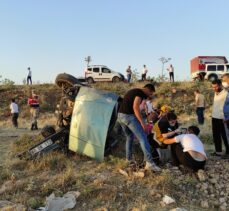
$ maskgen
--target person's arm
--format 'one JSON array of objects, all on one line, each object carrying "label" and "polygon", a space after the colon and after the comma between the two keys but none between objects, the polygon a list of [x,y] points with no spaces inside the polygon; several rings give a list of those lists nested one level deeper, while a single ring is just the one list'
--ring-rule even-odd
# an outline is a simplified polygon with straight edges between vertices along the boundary
[{"label": "person's arm", "polygon": [[162,133],[163,138],[168,138],[177,134],[179,131],[177,128],[176,130],[166,133]]},{"label": "person's arm", "polygon": [[144,101],[144,105],[143,103],[145,113],[148,115],[148,106],[146,102],[147,101]]},{"label": "person's arm", "polygon": [[138,96],[136,96],[134,100],[133,107],[134,113],[136,117],[145,131],[147,131],[147,127],[143,120],[142,115],[141,117],[140,108],[141,101],[142,99]]},{"label": "person's arm", "polygon": [[12,113],[12,102],[10,105],[10,113]]},{"label": "person's arm", "polygon": [[162,137],[166,139],[171,138],[171,137],[176,135],[180,133],[180,129],[179,131],[178,126],[177,122],[172,131],[171,130],[169,131],[167,123],[163,121],[159,121],[158,125],[160,129]]},{"label": "person's arm", "polygon": [[170,144],[177,143],[176,139],[174,138],[170,138],[172,139],[166,139],[161,143],[169,145]]},{"label": "person's arm", "polygon": [[199,98],[197,97],[195,97],[195,105],[197,106],[199,102]]},{"label": "person's arm", "polygon": [[161,143],[166,144],[169,145],[167,144],[180,143],[181,142],[184,136],[185,135],[179,135],[175,137],[174,138],[166,139]]}]

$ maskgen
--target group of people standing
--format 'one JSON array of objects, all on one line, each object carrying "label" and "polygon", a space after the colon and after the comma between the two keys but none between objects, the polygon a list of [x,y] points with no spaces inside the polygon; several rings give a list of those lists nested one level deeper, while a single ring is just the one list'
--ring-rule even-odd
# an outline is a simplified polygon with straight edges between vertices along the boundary
[{"label": "group of people standing", "polygon": [[[28,100],[28,104],[30,108],[31,124],[31,130],[38,130],[38,126],[37,123],[39,115],[40,107],[39,103],[39,99],[38,95],[37,95],[33,93],[29,98]],[[12,117],[12,123],[15,128],[18,128],[18,123],[19,111],[19,107],[15,99],[14,98],[11,100],[10,109]]]},{"label": "group of people standing", "polygon": [[[215,147],[215,152],[211,155],[221,157],[225,159],[229,159],[229,92],[228,94],[229,88],[229,75],[228,73],[223,75],[222,80],[216,80],[212,82],[211,86],[214,93],[214,97],[211,116],[212,130],[213,139]],[[195,96],[196,112],[199,125],[203,125],[205,123],[204,122],[205,99],[203,94],[201,94],[199,90],[194,91]],[[222,139],[225,147],[225,154],[223,154],[222,149]]]},{"label": "group of people standing", "polygon": [[[172,64],[170,64],[170,65],[167,69],[167,70],[169,73],[170,82],[174,82],[174,68]],[[143,65],[143,67],[141,71],[141,80],[144,81],[147,79],[148,67],[147,69],[146,65]],[[130,64],[126,70],[127,82],[130,83],[132,78],[132,73],[133,75]]]}]

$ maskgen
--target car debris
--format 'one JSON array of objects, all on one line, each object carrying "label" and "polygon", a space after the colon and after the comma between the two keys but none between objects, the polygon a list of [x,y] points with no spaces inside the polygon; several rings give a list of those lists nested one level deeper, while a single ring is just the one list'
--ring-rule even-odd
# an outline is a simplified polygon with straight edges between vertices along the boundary
[{"label": "car debris", "polygon": [[90,157],[97,160],[101,161],[104,159],[104,155],[108,153],[118,142],[114,137],[114,127],[116,123],[119,104],[121,99],[118,95],[113,93],[95,89],[86,84],[82,83],[73,76],[65,73],[58,74],[55,81],[56,85],[62,89],[62,96],[59,105],[57,106],[58,110],[55,112],[57,116],[57,124],[58,128],[56,131],[53,126],[47,125],[41,130],[41,134],[44,138],[43,140],[26,151],[16,155],[20,158],[33,158],[56,149],[60,149],[65,151],[70,150]]}]

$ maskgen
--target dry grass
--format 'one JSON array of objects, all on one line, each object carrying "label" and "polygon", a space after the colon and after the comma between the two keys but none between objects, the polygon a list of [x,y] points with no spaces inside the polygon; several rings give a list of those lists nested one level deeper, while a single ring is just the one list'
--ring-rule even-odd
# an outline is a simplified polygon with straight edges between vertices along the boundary
[{"label": "dry grass", "polygon": [[[0,158],[6,161],[0,165],[0,184],[8,183],[9,188],[0,194],[0,200],[7,200],[21,203],[33,208],[37,208],[45,203],[45,197],[54,192],[56,195],[61,196],[68,191],[75,190],[80,191],[81,195],[77,200],[76,210],[168,210],[174,207],[185,207],[190,210],[201,210],[198,205],[199,201],[195,204],[183,197],[183,191],[177,183],[177,176],[166,170],[162,174],[146,173],[145,178],[137,178],[131,174],[127,177],[120,174],[118,169],[125,169],[127,164],[125,160],[124,140],[120,134],[117,138],[121,140],[118,147],[113,151],[111,156],[107,157],[104,162],[99,163],[86,157],[75,154],[70,154],[67,156],[60,152],[54,152],[34,160],[18,160],[15,156],[17,153],[25,150],[41,139],[36,132],[31,132],[28,130],[14,131],[10,129],[11,123],[8,116],[8,120],[0,119],[0,131],[14,133],[21,138],[14,138],[6,137],[5,141],[11,140],[13,146],[9,145],[4,149],[11,153],[6,156]],[[187,107],[194,99],[193,92],[197,87],[206,95],[208,104],[210,107],[212,95],[208,83],[181,82],[177,82],[172,84],[168,83],[157,84],[156,88],[157,92],[155,103],[162,104],[168,104],[174,107],[179,114],[179,121],[185,126],[196,123],[195,112]],[[48,100],[51,95],[56,95],[56,97],[51,99],[51,104],[45,103],[39,119],[39,128],[47,124],[54,125],[56,120],[53,113],[56,102],[58,102],[59,92],[54,85],[41,85],[32,87],[21,87],[25,97],[31,90],[31,88],[35,88],[40,95],[43,103]],[[96,88],[115,92],[122,96],[129,88],[137,87],[142,87],[144,83],[129,84],[119,83],[115,84],[109,83],[100,83],[93,85]],[[210,131],[210,109],[206,110],[206,123],[201,129],[201,136],[205,142],[210,143],[212,139]],[[20,106],[25,109],[19,119],[19,127],[30,128],[30,122],[25,99]],[[161,198],[165,194],[170,195],[176,199],[177,204],[164,208],[159,205]],[[184,175],[182,179],[188,190],[194,190],[197,180],[191,175]],[[136,153],[135,158],[142,159],[142,155],[138,148],[134,152]],[[173,86],[178,90],[176,96],[171,97]],[[152,190],[156,190],[161,196],[158,197],[152,194]],[[16,88],[12,88],[12,95],[17,95]],[[0,143],[0,153],[4,145]],[[0,110],[0,116],[3,117],[3,110]],[[9,90],[5,90],[0,92],[6,94]],[[4,105],[8,107],[8,99]],[[161,94],[165,94],[165,97],[161,97]]]}]

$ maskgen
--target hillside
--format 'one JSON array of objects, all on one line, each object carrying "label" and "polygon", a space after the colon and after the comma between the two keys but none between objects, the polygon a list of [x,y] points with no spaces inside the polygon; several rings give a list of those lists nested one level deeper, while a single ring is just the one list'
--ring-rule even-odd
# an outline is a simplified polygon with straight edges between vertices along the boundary
[{"label": "hillside", "polygon": [[[227,210],[229,195],[229,177],[227,172],[229,168],[228,162],[209,157],[205,173],[201,172],[200,176],[174,168],[169,165],[162,166],[163,172],[159,174],[141,171],[139,162],[135,170],[127,166],[125,159],[125,140],[121,133],[116,137],[119,141],[118,145],[104,161],[100,163],[83,156],[71,153],[67,155],[61,152],[54,152],[35,160],[20,160],[14,157],[17,153],[27,149],[41,139],[39,132],[29,130],[29,109],[27,105],[27,99],[33,89],[41,98],[41,117],[38,124],[40,128],[48,123],[55,124],[54,112],[61,95],[61,90],[54,85],[35,85],[33,86],[22,86],[0,87],[1,108],[0,113],[0,156],[3,161],[0,165],[0,200],[7,200],[15,203],[19,203],[31,208],[37,208],[45,204],[45,198],[52,193],[60,196],[69,191],[79,191],[80,193],[74,210],[168,210],[179,207],[189,210]],[[196,123],[196,118],[192,104],[194,100],[193,91],[198,88],[207,98],[206,124],[201,127],[201,137],[208,152],[212,151],[212,141],[210,121],[210,111],[212,96],[211,88],[209,83],[178,82],[173,84],[165,83],[156,85],[156,95],[154,101],[155,105],[168,104],[174,108],[179,117],[179,122],[185,126]],[[11,128],[8,106],[12,97],[17,98],[21,109],[19,124],[20,129],[16,130]],[[92,86],[96,88],[111,91],[122,95],[129,89],[135,87],[143,87],[142,82],[133,85],[123,84],[100,83]],[[170,205],[165,205],[161,202],[164,195],[169,195],[177,201]],[[137,161],[141,160],[142,156],[138,143],[135,143],[134,152]]]},{"label": "hillside", "polygon": [[[9,105],[12,98],[16,98],[18,102],[21,112],[21,117],[25,117],[28,113],[29,109],[27,105],[27,100],[30,95],[33,92],[39,95],[41,107],[41,112],[54,112],[61,96],[61,91],[56,85],[48,84],[44,84],[40,85],[35,85],[29,86],[25,85],[15,86],[0,86],[0,97],[1,101],[0,114],[0,119],[4,121],[4,118],[9,116]],[[172,84],[167,82],[165,83],[160,83],[156,84],[156,93],[154,101],[156,103],[163,104],[167,104],[171,106],[175,109],[177,113],[183,113],[193,111],[193,109],[190,105],[194,100],[194,96],[193,92],[198,89],[205,95],[207,102],[207,108],[209,108],[211,104],[213,93],[212,94],[210,83],[206,82],[205,83],[191,82],[176,82]],[[120,83],[116,84],[108,83],[98,83],[93,85],[94,88],[110,91],[118,94],[123,96],[127,90],[136,87],[141,87],[145,84],[140,83],[130,84]],[[177,89],[175,94],[173,89]]]}]

